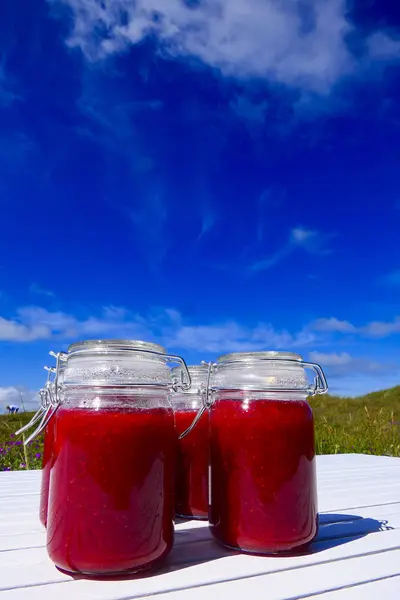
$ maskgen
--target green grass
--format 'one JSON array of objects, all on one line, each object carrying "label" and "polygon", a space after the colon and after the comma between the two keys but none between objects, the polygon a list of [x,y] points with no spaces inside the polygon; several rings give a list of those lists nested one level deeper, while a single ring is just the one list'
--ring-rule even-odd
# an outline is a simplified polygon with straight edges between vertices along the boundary
[{"label": "green grass", "polygon": [[316,429],[316,445],[318,454],[355,453],[361,453],[392,456],[400,456],[400,386],[390,389],[369,394],[359,398],[343,398],[328,396],[318,396],[311,399],[311,404],[314,410]]},{"label": "green grass", "polygon": [[[310,400],[314,410],[316,429],[316,445],[318,454],[352,453],[362,453],[392,456],[400,456],[400,386],[387,390],[374,393],[358,398],[342,398],[330,396],[318,396]],[[21,439],[16,439],[13,433],[31,418],[31,414],[25,413],[16,415],[0,415],[0,470],[37,469],[41,467],[43,436],[38,437],[25,449]]]},{"label": "green grass", "polygon": [[0,471],[11,470],[37,469],[41,468],[43,445],[43,435],[38,437],[26,447],[23,444],[23,437],[16,438],[15,433],[20,427],[29,421],[34,413],[22,413],[15,415],[0,415]]}]

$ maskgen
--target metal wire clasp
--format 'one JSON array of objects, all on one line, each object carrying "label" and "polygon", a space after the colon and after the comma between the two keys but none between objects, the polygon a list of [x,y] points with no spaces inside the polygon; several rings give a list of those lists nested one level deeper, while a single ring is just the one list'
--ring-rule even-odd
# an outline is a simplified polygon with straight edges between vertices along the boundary
[{"label": "metal wire clasp", "polygon": [[[180,380],[177,376],[172,378],[172,387],[175,392],[180,390],[185,392],[191,388],[191,378],[189,370],[187,365],[185,361],[182,357],[174,355],[166,355],[149,350],[145,352],[147,352],[160,355],[168,360],[168,361],[177,363],[184,369],[180,371]],[[185,372],[186,381],[185,383],[183,376]]]},{"label": "metal wire clasp", "polygon": [[313,396],[319,394],[324,394],[328,392],[328,384],[325,375],[321,366],[315,363],[311,363],[303,361],[301,361],[301,365],[305,368],[311,368],[316,374],[313,385],[308,388],[308,394]]},{"label": "metal wire clasp", "polygon": [[[24,445],[28,444],[45,429],[47,425],[59,407],[61,402],[60,397],[60,388],[59,383],[60,367],[61,363],[66,361],[67,354],[63,352],[55,353],[50,351],[50,355],[56,358],[56,367],[44,367],[48,372],[48,378],[44,388],[43,389],[46,405],[40,415],[35,419],[35,423],[41,418],[40,422],[38,426],[29,437],[24,440]],[[52,375],[54,375],[54,379],[52,379]]]},{"label": "metal wire clasp", "polygon": [[45,365],[44,369],[48,371],[47,381],[42,389],[38,393],[40,400],[40,407],[29,422],[18,430],[15,434],[17,436],[23,433],[32,427],[40,420],[47,409],[50,401],[49,391],[52,384],[52,376],[55,372],[55,367],[46,367]]},{"label": "metal wire clasp", "polygon": [[210,362],[208,363],[202,361],[202,365],[208,366],[207,379],[206,384],[202,383],[200,389],[200,394],[202,398],[202,404],[193,421],[188,428],[179,435],[179,439],[181,439],[191,432],[203,415],[205,411],[209,409],[212,403],[210,399],[210,381],[212,370],[214,364]]}]

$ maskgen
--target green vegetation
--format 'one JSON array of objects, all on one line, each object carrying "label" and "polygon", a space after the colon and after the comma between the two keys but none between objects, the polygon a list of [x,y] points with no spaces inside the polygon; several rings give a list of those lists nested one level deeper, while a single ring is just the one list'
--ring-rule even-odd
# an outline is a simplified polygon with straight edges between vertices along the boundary
[{"label": "green vegetation", "polygon": [[0,471],[10,470],[37,469],[41,468],[43,445],[43,437],[42,435],[35,439],[26,448],[23,444],[23,437],[15,438],[15,432],[30,420],[34,413],[22,413],[14,415],[0,415]]},{"label": "green vegetation", "polygon": [[330,396],[317,396],[310,401],[314,411],[316,426],[316,445],[318,454],[353,453],[358,453],[393,456],[400,456],[400,386],[391,389],[373,393],[357,398],[342,398]]},{"label": "green vegetation", "polygon": [[[310,401],[314,410],[316,426],[316,442],[318,454],[350,453],[362,453],[393,456],[400,456],[400,386],[387,390],[369,394],[359,398],[342,398],[330,396],[317,396]],[[15,415],[0,415],[0,470],[36,469],[41,467],[43,436],[38,437],[26,449],[22,443],[22,439],[15,438],[14,432],[29,420],[32,415],[25,413]]]}]

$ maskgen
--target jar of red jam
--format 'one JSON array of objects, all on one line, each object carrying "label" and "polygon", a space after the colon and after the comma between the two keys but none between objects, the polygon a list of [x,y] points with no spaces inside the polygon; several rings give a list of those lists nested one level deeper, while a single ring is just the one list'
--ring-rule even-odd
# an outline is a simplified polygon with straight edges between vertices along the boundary
[{"label": "jar of red jam", "polygon": [[169,356],[161,346],[145,342],[108,340],[79,342],[70,346],[54,422],[53,461],[50,480],[47,527],[47,549],[50,557],[61,570],[94,576],[115,575],[135,572],[155,566],[170,552],[173,542],[174,496],[174,476],[176,457],[176,439],[173,414],[170,402],[172,380],[168,363],[173,360],[181,364],[187,373],[180,386],[184,389],[190,385],[190,377],[183,359]]},{"label": "jar of red jam", "polygon": [[[178,438],[175,509],[176,515],[182,518],[193,519],[208,519],[208,481],[209,459],[209,430],[208,411],[204,411],[193,427],[191,427],[199,411],[203,407],[208,371],[208,365],[188,366],[191,378],[191,388],[185,392],[176,393],[172,397],[172,404],[174,412],[176,430]],[[173,378],[179,375],[178,367],[172,370]]]},{"label": "jar of red jam", "polygon": [[[315,464],[314,424],[312,411],[307,401],[307,396],[328,391],[323,370],[317,365],[304,362],[299,355],[280,352],[260,352],[256,353],[237,353],[221,356],[213,367],[208,397],[210,425],[210,529],[215,538],[225,546],[248,553],[269,554],[291,551],[312,542],[317,533],[317,494]],[[309,367],[314,371],[315,377],[313,385],[308,381],[306,371]]]}]

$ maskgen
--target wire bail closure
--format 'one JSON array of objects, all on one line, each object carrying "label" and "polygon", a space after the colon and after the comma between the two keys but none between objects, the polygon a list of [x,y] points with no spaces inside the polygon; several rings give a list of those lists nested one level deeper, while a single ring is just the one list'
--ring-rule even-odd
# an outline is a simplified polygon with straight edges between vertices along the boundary
[{"label": "wire bail closure", "polygon": [[16,434],[19,434],[35,425],[40,419],[40,422],[36,429],[24,441],[24,446],[28,445],[31,441],[45,429],[48,423],[60,405],[59,392],[59,386],[58,382],[61,362],[65,362],[67,358],[67,354],[63,352],[55,353],[51,350],[50,355],[56,358],[56,367],[44,367],[48,372],[48,377],[45,385],[39,393],[41,400],[41,406],[30,422],[25,427],[20,429]]},{"label": "wire bail closure", "polygon": [[[188,391],[191,387],[191,376],[187,365],[185,361],[182,357],[175,355],[167,355],[153,351],[149,350],[142,350],[140,351],[153,353],[165,358],[170,362],[175,362],[183,368],[180,372],[180,380],[174,376],[172,379],[172,387],[175,392],[180,391]],[[184,371],[186,378],[186,382],[184,381],[183,376]]]},{"label": "wire bail closure", "polygon": [[[267,358],[261,357],[258,358],[254,357],[251,361],[265,361],[281,363],[284,362],[291,362],[301,366],[305,369],[312,369],[315,373],[313,384],[307,387],[306,391],[309,396],[320,395],[327,393],[328,389],[327,381],[324,372],[320,365],[313,363],[288,358],[282,359]],[[193,421],[187,429],[179,435],[179,439],[183,438],[191,432],[203,415],[205,411],[211,407],[214,401],[213,397],[217,389],[210,388],[210,380],[213,369],[219,366],[219,363],[206,362],[202,361],[202,365],[208,365],[207,385],[202,384],[203,391],[202,392],[203,402]],[[299,392],[299,389],[291,388],[272,388],[268,387],[268,392]],[[232,360],[223,364],[242,364],[242,360]]]},{"label": "wire bail closure", "polygon": [[55,368],[45,366],[44,368],[48,373],[47,380],[43,388],[39,390],[38,394],[40,399],[40,407],[29,422],[18,430],[15,434],[17,436],[23,433],[32,427],[42,416],[48,407],[50,400],[50,391],[53,384],[51,377],[55,372]]},{"label": "wire bail closure", "polygon": [[209,409],[212,403],[210,400],[210,381],[212,370],[214,364],[210,362],[208,363],[202,360],[201,364],[208,367],[207,378],[206,384],[201,383],[199,390],[199,392],[202,398],[202,405],[196,415],[194,419],[187,429],[180,434],[178,440],[183,438],[192,431],[203,415],[205,411]]}]

